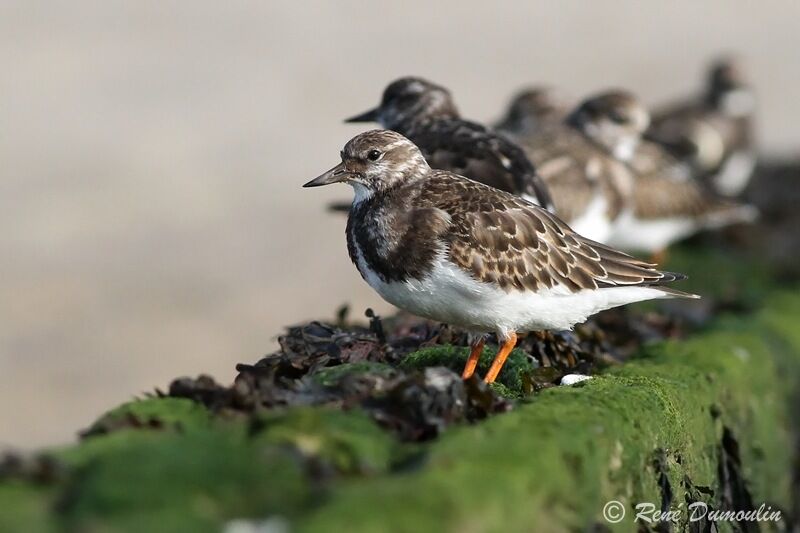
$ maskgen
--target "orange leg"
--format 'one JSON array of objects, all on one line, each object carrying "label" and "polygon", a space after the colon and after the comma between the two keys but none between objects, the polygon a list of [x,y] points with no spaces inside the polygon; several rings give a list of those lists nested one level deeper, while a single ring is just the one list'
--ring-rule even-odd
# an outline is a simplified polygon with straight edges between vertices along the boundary
[{"label": "orange leg", "polygon": [[484,380],[487,383],[493,383],[499,374],[504,364],[512,350],[515,346],[517,342],[517,337],[516,333],[512,332],[499,350]]},{"label": "orange leg", "polygon": [[485,341],[485,340],[482,336],[477,343],[473,344],[471,352],[466,364],[462,373],[462,379],[469,379],[474,373],[480,357],[482,353]]}]

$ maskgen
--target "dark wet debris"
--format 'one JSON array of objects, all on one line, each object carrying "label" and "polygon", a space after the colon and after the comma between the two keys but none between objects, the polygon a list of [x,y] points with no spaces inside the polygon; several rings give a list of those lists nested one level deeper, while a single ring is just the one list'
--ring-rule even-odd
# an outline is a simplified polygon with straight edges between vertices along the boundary
[{"label": "dark wet debris", "polygon": [[383,394],[374,395],[369,392],[362,405],[380,425],[392,431],[405,440],[421,441],[436,437],[451,424],[482,419],[491,414],[507,411],[511,408],[510,402],[497,395],[485,384],[475,377],[466,382],[457,374],[448,369],[440,367],[432,367],[400,377],[389,386]]},{"label": "dark wet debris", "polygon": [[239,373],[231,387],[220,386],[206,375],[196,379],[184,378],[173,381],[168,392],[169,396],[191,398],[220,413],[252,412],[270,408],[305,405],[330,405],[345,409],[360,407],[370,414],[378,424],[394,433],[403,440],[420,441],[436,437],[448,426],[455,423],[476,421],[492,414],[510,409],[511,403],[498,395],[478,378],[465,382],[453,371],[440,367],[428,368],[421,371],[406,372],[392,367],[353,367],[337,376],[329,376],[321,370],[334,368],[308,365],[316,371],[302,376],[296,376],[296,368],[286,364],[286,359],[280,356],[263,358],[257,365],[238,365]]},{"label": "dark wet debris", "polygon": [[79,432],[79,436],[82,438],[111,433],[118,430],[125,429],[162,429],[166,426],[160,418],[154,417],[141,418],[129,412],[119,417],[103,417],[88,428]]},{"label": "dark wet debris", "polygon": [[[338,314],[337,325],[314,322],[290,327],[279,339],[280,350],[254,363],[237,365],[238,374],[231,386],[222,386],[209,377],[181,378],[173,381],[165,395],[193,399],[221,415],[254,412],[265,409],[306,405],[332,405],[343,409],[362,408],[379,424],[404,440],[419,441],[434,438],[453,423],[471,422],[511,409],[514,404],[477,378],[464,382],[454,370],[442,367],[431,367],[420,370],[401,368],[400,363],[407,355],[420,349],[439,346],[468,346],[468,335],[463,330],[427,321],[402,313],[383,320],[367,309],[368,326],[348,323],[347,311],[344,307]],[[519,348],[527,354],[532,365],[521,377],[523,395],[556,385],[566,373],[592,374],[596,368],[619,363],[646,342],[680,335],[683,329],[673,320],[657,314],[633,315],[622,309],[604,313],[572,332],[530,334],[520,341]]]},{"label": "dark wet debris", "polygon": [[38,455],[29,455],[17,454],[10,451],[0,455],[0,481],[15,480],[32,482],[38,484],[50,484],[62,479],[64,472],[64,468],[59,462],[52,457],[44,454]]}]

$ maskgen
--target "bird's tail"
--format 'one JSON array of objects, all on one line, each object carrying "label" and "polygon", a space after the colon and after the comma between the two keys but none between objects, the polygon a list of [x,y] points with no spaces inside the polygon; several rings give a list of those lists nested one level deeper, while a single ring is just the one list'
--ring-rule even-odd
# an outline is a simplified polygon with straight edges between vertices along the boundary
[{"label": "bird's tail", "polygon": [[709,210],[703,218],[703,225],[705,229],[716,229],[740,223],[751,223],[758,219],[760,212],[755,206],[747,204],[740,204],[723,200],[719,200],[713,209]]},{"label": "bird's tail", "polygon": [[663,298],[674,298],[695,299],[699,299],[702,297],[700,295],[683,291],[670,287],[662,286],[658,286],[659,290],[664,293]]},{"label": "bird's tail", "polygon": [[667,286],[665,284],[688,279],[687,275],[681,273],[665,271],[660,271],[662,277],[650,286],[664,293],[663,298],[675,298],[698,299],[702,297],[696,294],[690,293]]}]

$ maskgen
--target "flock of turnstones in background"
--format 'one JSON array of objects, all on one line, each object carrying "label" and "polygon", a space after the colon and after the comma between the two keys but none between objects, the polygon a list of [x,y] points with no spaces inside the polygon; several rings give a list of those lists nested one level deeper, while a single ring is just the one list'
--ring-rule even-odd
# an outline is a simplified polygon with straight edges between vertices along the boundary
[{"label": "flock of turnstones in background", "polygon": [[[537,330],[567,330],[603,309],[656,298],[697,298],[666,285],[685,276],[658,270],[655,263],[668,245],[700,231],[755,219],[756,209],[732,200],[747,184],[755,163],[751,129],[754,97],[735,62],[724,60],[711,65],[705,89],[699,96],[651,113],[634,95],[621,89],[598,93],[575,105],[550,88],[536,88],[517,95],[501,122],[490,128],[461,118],[449,90],[421,78],[407,77],[393,81],[385,90],[379,106],[347,122],[376,122],[387,129],[367,131],[351,139],[341,152],[341,163],[305,185],[310,187],[342,182],[355,189],[346,229],[348,253],[364,279],[388,302],[415,315],[474,331],[471,354],[462,375],[466,379],[474,373],[488,331],[496,333],[501,346],[484,380],[493,383],[516,343],[517,334]],[[638,259],[627,253],[651,254],[650,261]]]}]

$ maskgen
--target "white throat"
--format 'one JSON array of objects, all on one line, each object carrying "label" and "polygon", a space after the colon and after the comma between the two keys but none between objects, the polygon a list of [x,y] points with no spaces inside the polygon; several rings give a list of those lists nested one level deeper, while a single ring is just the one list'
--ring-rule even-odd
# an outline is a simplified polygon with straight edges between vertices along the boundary
[{"label": "white throat", "polygon": [[615,147],[613,153],[614,157],[625,162],[629,161],[633,158],[638,142],[637,138],[631,137],[624,137]]},{"label": "white throat", "polygon": [[354,181],[350,183],[353,188],[354,194],[353,205],[356,205],[372,197],[373,191],[361,183]]}]

